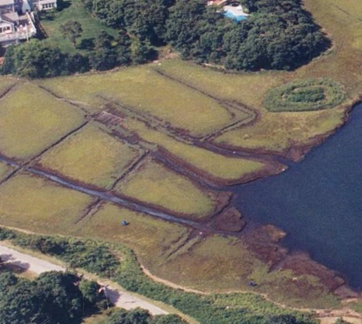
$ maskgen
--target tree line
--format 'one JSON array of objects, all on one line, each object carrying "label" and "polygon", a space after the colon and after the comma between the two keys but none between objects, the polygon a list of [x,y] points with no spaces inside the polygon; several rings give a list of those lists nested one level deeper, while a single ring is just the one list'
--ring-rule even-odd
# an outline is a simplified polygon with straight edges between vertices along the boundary
[{"label": "tree line", "polygon": [[297,67],[317,56],[327,48],[330,44],[313,20],[310,14],[302,8],[301,0],[238,0],[251,14],[248,19],[237,23],[224,16],[221,9],[214,6],[206,6],[207,0],[83,0],[86,7],[93,15],[109,26],[120,30],[124,30],[142,40],[146,41],[155,46],[170,44],[179,51],[184,58],[196,60],[197,62],[217,64],[233,70],[253,70],[268,69],[289,70]]},{"label": "tree line", "polygon": [[[256,71],[262,69],[290,70],[298,67],[319,55],[330,46],[330,41],[325,37],[308,12],[303,9],[300,0],[238,0],[251,14],[249,18],[238,23],[224,16],[220,8],[206,5],[207,0],[82,0],[85,7],[92,16],[118,31],[118,37],[113,37],[102,30],[86,53],[71,54],[62,52],[59,47],[35,40],[22,45],[8,47],[5,56],[5,62],[1,70],[2,74],[11,74],[33,78],[41,78],[85,72],[92,69],[103,71],[119,66],[144,63],[155,58],[158,46],[170,45],[178,51],[184,59],[190,59],[200,63],[210,63],[232,70]],[[82,34],[82,27],[77,21],[69,21],[60,27],[61,32],[76,47],[77,38]]]}]

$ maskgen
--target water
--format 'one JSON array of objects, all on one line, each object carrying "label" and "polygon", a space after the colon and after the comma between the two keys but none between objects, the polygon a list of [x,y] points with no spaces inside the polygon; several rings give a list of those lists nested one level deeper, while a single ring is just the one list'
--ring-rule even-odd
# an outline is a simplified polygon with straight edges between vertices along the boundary
[{"label": "water", "polygon": [[238,195],[237,206],[247,218],[262,223],[273,224],[283,229],[289,234],[283,243],[289,248],[308,251],[314,259],[332,269],[342,272],[348,279],[351,286],[361,289],[362,285],[362,105],[358,105],[354,109],[347,125],[326,141],[323,145],[312,150],[302,162],[294,164],[284,174],[256,181],[252,183],[236,187],[235,191]]},{"label": "water", "polygon": [[248,19],[247,18],[247,16],[243,15],[236,15],[234,14],[230,11],[225,11],[224,15],[229,18],[234,20],[238,22],[244,20]]}]

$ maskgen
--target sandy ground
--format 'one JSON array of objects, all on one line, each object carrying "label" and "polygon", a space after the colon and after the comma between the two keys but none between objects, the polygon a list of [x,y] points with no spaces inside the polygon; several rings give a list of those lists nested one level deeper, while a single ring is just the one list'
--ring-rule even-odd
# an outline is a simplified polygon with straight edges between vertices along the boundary
[{"label": "sandy ground", "polygon": [[[65,268],[47,261],[22,253],[2,245],[0,245],[0,257],[4,262],[34,273],[39,274],[50,271],[65,271]],[[129,310],[137,308],[141,308],[149,311],[153,315],[165,315],[167,312],[158,307],[153,305],[150,303],[128,293],[117,289],[110,285],[106,285],[106,294],[111,302],[118,307]]]}]

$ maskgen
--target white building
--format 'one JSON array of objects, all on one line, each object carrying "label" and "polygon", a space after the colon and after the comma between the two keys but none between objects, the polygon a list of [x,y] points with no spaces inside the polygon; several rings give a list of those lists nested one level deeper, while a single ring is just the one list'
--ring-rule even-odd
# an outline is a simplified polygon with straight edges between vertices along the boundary
[{"label": "white building", "polygon": [[5,47],[23,40],[27,40],[31,37],[35,36],[37,32],[34,22],[32,11],[36,9],[40,11],[53,9],[57,7],[57,0],[0,0],[0,44]]},{"label": "white building", "polygon": [[52,10],[51,9],[57,8],[57,0],[34,0],[32,1],[33,7],[40,11]]}]

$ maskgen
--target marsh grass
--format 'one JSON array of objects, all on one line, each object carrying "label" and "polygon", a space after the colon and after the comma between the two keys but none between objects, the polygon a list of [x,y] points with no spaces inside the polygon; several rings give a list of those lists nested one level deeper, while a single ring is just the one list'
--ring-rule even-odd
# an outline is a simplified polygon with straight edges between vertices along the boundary
[{"label": "marsh grass", "polygon": [[191,180],[182,175],[175,172],[155,160],[146,159],[143,163],[123,180],[116,185],[115,191],[129,197],[145,203],[157,206],[172,212],[198,219],[208,217],[217,208],[218,204],[216,192],[206,189],[202,189]]},{"label": "marsh grass", "polygon": [[84,121],[84,113],[68,104],[53,97],[33,84],[28,83],[19,86],[4,97],[1,102],[0,113],[0,152],[8,157],[20,159],[27,159],[35,156],[58,140],[63,136],[80,126]]},{"label": "marsh grass", "polygon": [[107,189],[110,189],[116,181],[141,154],[138,150],[124,143],[108,134],[97,125],[93,123],[72,135],[42,156],[39,162],[41,166],[52,171],[81,182]]}]

